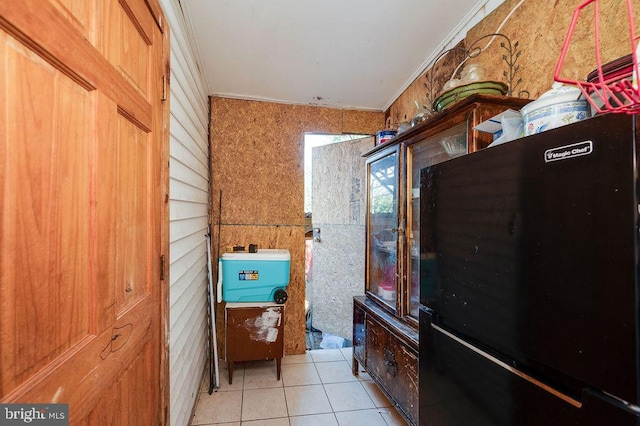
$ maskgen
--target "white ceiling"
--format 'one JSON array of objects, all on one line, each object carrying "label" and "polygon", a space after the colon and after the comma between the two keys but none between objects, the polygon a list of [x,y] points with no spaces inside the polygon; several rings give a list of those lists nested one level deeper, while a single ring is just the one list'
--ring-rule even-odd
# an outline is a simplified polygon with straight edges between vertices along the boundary
[{"label": "white ceiling", "polygon": [[308,105],[375,110],[385,110],[415,78],[419,76],[440,52],[462,38],[465,31],[505,0],[180,0],[187,19],[191,26],[210,95]]}]

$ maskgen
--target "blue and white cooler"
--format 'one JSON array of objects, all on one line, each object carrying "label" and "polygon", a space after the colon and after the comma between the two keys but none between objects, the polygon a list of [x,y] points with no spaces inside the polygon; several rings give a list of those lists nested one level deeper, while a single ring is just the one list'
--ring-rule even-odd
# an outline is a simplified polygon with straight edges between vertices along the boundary
[{"label": "blue and white cooler", "polygon": [[259,249],[256,253],[244,252],[236,252],[224,253],[219,260],[219,267],[217,287],[217,300],[228,302],[275,302],[282,305],[287,299],[286,287],[288,286],[290,273],[290,251],[283,249]]}]

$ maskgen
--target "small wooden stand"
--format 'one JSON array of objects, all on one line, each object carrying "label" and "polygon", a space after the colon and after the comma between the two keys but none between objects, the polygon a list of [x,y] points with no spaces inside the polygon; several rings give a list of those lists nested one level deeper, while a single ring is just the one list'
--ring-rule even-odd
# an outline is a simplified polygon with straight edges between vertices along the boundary
[{"label": "small wooden stand", "polygon": [[264,303],[228,303],[225,308],[226,346],[226,360],[228,364],[229,376],[229,384],[232,384],[234,362],[267,360],[275,359],[277,368],[277,380],[280,380],[281,370],[281,360],[284,355],[284,322],[285,306],[265,301]]}]

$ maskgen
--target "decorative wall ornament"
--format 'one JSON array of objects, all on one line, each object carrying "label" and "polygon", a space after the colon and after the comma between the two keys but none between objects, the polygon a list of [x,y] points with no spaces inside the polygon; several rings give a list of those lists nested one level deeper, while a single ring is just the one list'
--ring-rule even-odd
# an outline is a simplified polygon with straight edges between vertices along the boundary
[{"label": "decorative wall ornament", "polygon": [[[501,37],[505,39],[500,43],[500,47],[506,51],[501,57],[507,66],[507,70],[504,70],[502,74],[508,86],[507,96],[514,96],[515,90],[522,82],[522,78],[516,79],[516,75],[520,69],[520,65],[516,64],[523,51],[519,50],[519,42],[512,43],[509,37],[500,33],[493,33],[481,37],[474,42],[468,50],[468,58],[476,57],[481,53],[488,48],[492,41],[497,37]],[[492,38],[484,49],[477,47],[473,47],[480,41],[489,37],[493,37]],[[529,92],[524,90],[516,93],[517,97],[525,98],[529,98]]]},{"label": "decorative wall ornament", "polygon": [[[463,46],[458,46],[447,50],[438,55],[434,61],[432,67],[428,69],[425,75],[426,79],[424,85],[426,89],[426,96],[428,108],[432,115],[436,112],[433,103],[441,91],[443,84],[437,79],[438,75],[439,62],[449,53],[463,52],[466,58],[468,57],[468,52]],[[455,68],[454,75],[458,68]]]},{"label": "decorative wall ornament", "polygon": [[[492,33],[483,36],[471,43],[468,48],[457,46],[451,49],[444,51],[434,60],[433,65],[425,74],[426,80],[424,84],[426,91],[426,97],[429,109],[432,115],[437,111],[433,103],[444,90],[444,88],[452,88],[465,81],[458,82],[455,78],[460,68],[469,60],[477,57],[488,48],[497,37],[504,39],[500,44],[500,48],[505,50],[501,57],[506,66],[502,73],[507,86],[506,96],[529,97],[529,92],[525,90],[516,91],[523,81],[518,75],[520,68],[518,61],[522,52],[519,48],[519,42],[512,43],[509,37],[500,33]],[[464,57],[456,67],[449,80],[443,84],[438,73],[439,63],[446,55],[457,52],[462,52]],[[491,38],[484,48],[477,46],[479,42],[488,38]]]}]

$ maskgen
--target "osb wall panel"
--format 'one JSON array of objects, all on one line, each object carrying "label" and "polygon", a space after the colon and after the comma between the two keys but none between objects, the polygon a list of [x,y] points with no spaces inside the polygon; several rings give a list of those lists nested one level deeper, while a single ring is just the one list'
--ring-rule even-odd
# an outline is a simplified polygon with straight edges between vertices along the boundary
[{"label": "osb wall panel", "polygon": [[[518,42],[516,53],[521,52],[515,64],[520,66],[513,84],[521,77],[522,81],[515,89],[514,95],[525,90],[530,98],[536,98],[551,88],[554,73],[570,24],[573,13],[579,2],[556,1],[525,1],[506,22],[499,32],[510,38],[513,47]],[[631,52],[625,1],[605,1],[600,3],[600,23],[601,35],[600,46],[603,64]],[[571,48],[564,65],[562,77],[582,80],[596,67],[593,10],[590,6],[582,12],[574,35],[570,43]],[[487,70],[487,79],[508,83],[502,73],[509,69],[502,58],[508,51],[499,45],[506,40],[498,36],[485,51],[475,58],[467,60],[467,63],[481,63]],[[462,44],[468,48],[483,36],[494,33],[519,1],[507,0],[468,32]],[[405,116],[409,119],[415,115],[413,101],[427,96],[425,85],[427,71],[414,81],[386,112],[394,118],[401,119]],[[636,23],[640,22],[640,8],[636,7],[634,11]],[[475,45],[484,48],[490,39],[486,38]],[[453,61],[459,63],[460,57]],[[458,51],[451,54],[459,55]]]},{"label": "osb wall panel", "polygon": [[[297,354],[305,352],[305,333],[304,302],[305,291],[304,270],[304,132],[373,134],[384,126],[384,114],[380,112],[367,112],[212,97],[211,102],[211,123],[210,128],[212,185],[213,257],[217,258],[217,227],[220,222],[220,247],[255,244],[263,248],[285,248],[290,250],[292,258],[285,327],[285,349],[287,354]],[[218,325],[219,344],[224,344],[224,329]],[[222,208],[218,209],[220,193],[222,194]]]},{"label": "osb wall panel", "polygon": [[[570,2],[557,0],[548,2],[548,7],[542,8],[540,2],[531,2],[525,1],[505,24],[501,32],[509,37],[513,43],[518,42],[521,53],[519,60],[522,89],[527,90],[532,98],[536,98],[551,88],[554,73],[571,21],[574,11],[580,2]],[[602,59],[605,63],[622,56],[631,53],[625,1],[600,1],[600,25],[601,37],[600,44]],[[567,78],[585,80],[588,73],[596,68],[593,8],[589,7],[581,13],[575,33],[570,42],[571,49],[563,67],[563,76]],[[517,4],[517,0],[508,0],[490,15],[469,31],[466,38],[467,42],[475,40],[485,34],[492,33]],[[490,48],[477,57],[475,61],[484,65],[487,69],[489,78],[503,81],[502,74],[506,67],[501,57],[506,51],[499,46],[500,39],[496,39]],[[636,6],[636,22],[640,22],[640,12]]]},{"label": "osb wall panel", "polygon": [[415,80],[399,97],[391,106],[387,112],[387,116],[391,116],[391,123],[396,125],[403,122],[410,122],[417,112],[416,101],[420,107],[421,105],[430,109],[433,102],[437,97],[444,83],[450,79],[457,66],[465,56],[465,51],[464,42],[460,42],[449,54],[443,56],[437,63],[420,77]]},{"label": "osb wall panel", "polygon": [[384,120],[383,115],[379,112],[352,110],[343,110],[343,126],[346,130],[342,133],[349,133],[371,135],[375,135],[376,132],[384,128]]},{"label": "osb wall panel", "polygon": [[[340,225],[358,224],[363,225],[365,221],[365,201],[366,181],[365,160],[361,154],[375,147],[375,138],[368,137],[336,144],[332,144],[313,148],[314,159],[313,166],[313,196],[314,200],[313,217],[313,222]],[[349,181],[344,178],[348,176],[352,177]]]},{"label": "osb wall panel", "polygon": [[304,186],[304,132],[373,134],[384,126],[384,115],[380,112],[345,111],[336,109],[217,98],[212,98],[212,111],[211,130],[213,178],[212,192],[215,196],[222,189],[222,223],[249,224],[259,223],[278,224],[303,224]]}]

